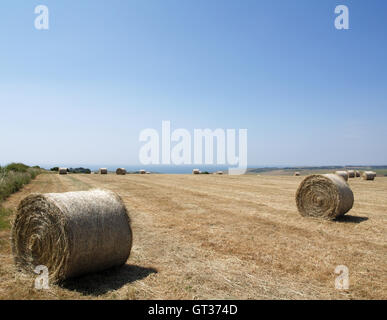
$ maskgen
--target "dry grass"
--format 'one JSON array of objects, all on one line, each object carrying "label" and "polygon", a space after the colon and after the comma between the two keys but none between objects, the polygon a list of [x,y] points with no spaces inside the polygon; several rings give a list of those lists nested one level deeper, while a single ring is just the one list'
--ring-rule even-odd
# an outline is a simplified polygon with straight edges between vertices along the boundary
[{"label": "dry grass", "polygon": [[[125,267],[72,280],[61,287],[52,285],[49,291],[38,291],[33,288],[33,279],[15,272],[10,251],[9,231],[1,231],[0,236],[0,298],[19,299],[190,299],[368,299],[387,299],[387,205],[385,196],[387,191],[387,178],[379,178],[374,181],[351,179],[350,184],[355,196],[354,208],[340,221],[328,221],[301,217],[297,211],[294,196],[302,177],[281,177],[248,175],[244,176],[192,175],[155,175],[150,178],[139,175],[129,175],[121,177],[114,175],[79,175],[75,177],[54,175],[41,175],[21,191],[10,197],[5,204],[9,208],[15,208],[22,197],[32,192],[56,192],[80,190],[96,187],[111,189],[120,195],[131,212],[134,239],[132,253]],[[342,292],[334,288],[336,265],[347,265],[350,272],[350,290]]]}]

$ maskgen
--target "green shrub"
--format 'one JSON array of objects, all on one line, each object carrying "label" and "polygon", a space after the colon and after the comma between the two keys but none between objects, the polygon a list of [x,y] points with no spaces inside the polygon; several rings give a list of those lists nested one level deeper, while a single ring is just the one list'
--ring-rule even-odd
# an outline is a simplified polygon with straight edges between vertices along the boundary
[{"label": "green shrub", "polygon": [[30,168],[24,164],[18,163],[13,163],[4,167],[0,167],[0,230],[6,229],[10,228],[10,224],[9,217],[12,213],[12,210],[1,207],[1,202],[7,198],[11,194],[21,189],[24,185],[28,183],[33,179],[41,172],[41,168]]},{"label": "green shrub", "polygon": [[91,172],[91,170],[87,168],[80,167],[78,168],[70,168],[69,167],[68,172],[73,173],[81,173],[90,174]]},{"label": "green shrub", "polygon": [[10,209],[6,209],[0,206],[0,230],[3,230],[8,229],[11,227],[11,223],[10,222],[9,217],[12,213],[12,210]]},{"label": "green shrub", "polygon": [[14,193],[21,189],[24,185],[29,183],[33,179],[41,172],[40,169],[29,168],[24,172],[17,171],[13,170],[8,170],[8,166],[4,168],[0,168],[0,202],[1,202],[13,193]]},{"label": "green shrub", "polygon": [[20,172],[27,172],[27,171],[29,168],[30,167],[26,165],[21,163],[11,163],[4,168],[9,171]]},{"label": "green shrub", "polygon": [[54,171],[55,172],[59,171],[59,167],[54,167],[50,169],[50,171]]}]

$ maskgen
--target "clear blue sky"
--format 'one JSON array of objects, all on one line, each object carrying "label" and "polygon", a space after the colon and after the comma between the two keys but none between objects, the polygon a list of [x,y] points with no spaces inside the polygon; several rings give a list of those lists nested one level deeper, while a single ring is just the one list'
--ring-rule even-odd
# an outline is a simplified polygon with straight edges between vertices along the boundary
[{"label": "clear blue sky", "polygon": [[[171,120],[173,128],[248,128],[249,166],[284,165],[387,164],[387,1],[311,0],[211,0],[120,0],[107,1],[10,0],[1,2],[0,31],[1,46],[0,55],[0,165],[16,160],[32,164],[134,164],[138,163],[139,132],[146,128],[160,129],[162,120]],[[39,31],[34,28],[34,7],[40,4],[47,5],[50,11],[50,31]],[[341,4],[349,6],[350,30],[334,29],[335,7]]]}]

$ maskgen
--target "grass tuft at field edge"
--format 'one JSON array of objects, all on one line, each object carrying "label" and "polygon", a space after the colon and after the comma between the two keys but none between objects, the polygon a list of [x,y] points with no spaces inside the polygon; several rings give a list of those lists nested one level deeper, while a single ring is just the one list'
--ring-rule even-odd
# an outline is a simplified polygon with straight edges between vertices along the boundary
[{"label": "grass tuft at field edge", "polygon": [[1,204],[7,197],[16,192],[20,190],[23,186],[27,184],[32,180],[40,173],[41,173],[41,169],[37,167],[30,167],[21,163],[12,163],[4,167],[0,167],[0,230],[10,229],[10,223],[9,218],[12,214],[12,210],[8,209],[2,207]]},{"label": "grass tuft at field edge", "polygon": [[8,165],[5,167],[0,167],[0,202],[4,201],[8,196],[16,192],[22,188],[26,184],[27,184],[37,176],[41,171],[41,169],[35,168],[31,168],[23,164],[11,163],[13,164]]}]

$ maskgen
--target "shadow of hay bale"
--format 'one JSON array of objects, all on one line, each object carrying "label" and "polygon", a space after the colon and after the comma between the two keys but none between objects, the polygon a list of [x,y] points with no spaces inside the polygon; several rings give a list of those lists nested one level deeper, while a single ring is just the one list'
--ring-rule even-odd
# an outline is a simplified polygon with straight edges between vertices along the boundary
[{"label": "shadow of hay bale", "polygon": [[126,264],[119,267],[115,267],[101,272],[89,274],[81,277],[66,280],[61,283],[61,287],[72,291],[76,291],[86,295],[92,295],[96,296],[104,294],[110,291],[119,289],[129,283],[145,278],[151,274],[159,272],[153,268],[147,268],[135,265],[128,265]]},{"label": "shadow of hay bale", "polygon": [[360,223],[369,219],[368,217],[363,217],[348,215],[343,215],[345,216],[338,217],[335,221],[343,223]]}]

